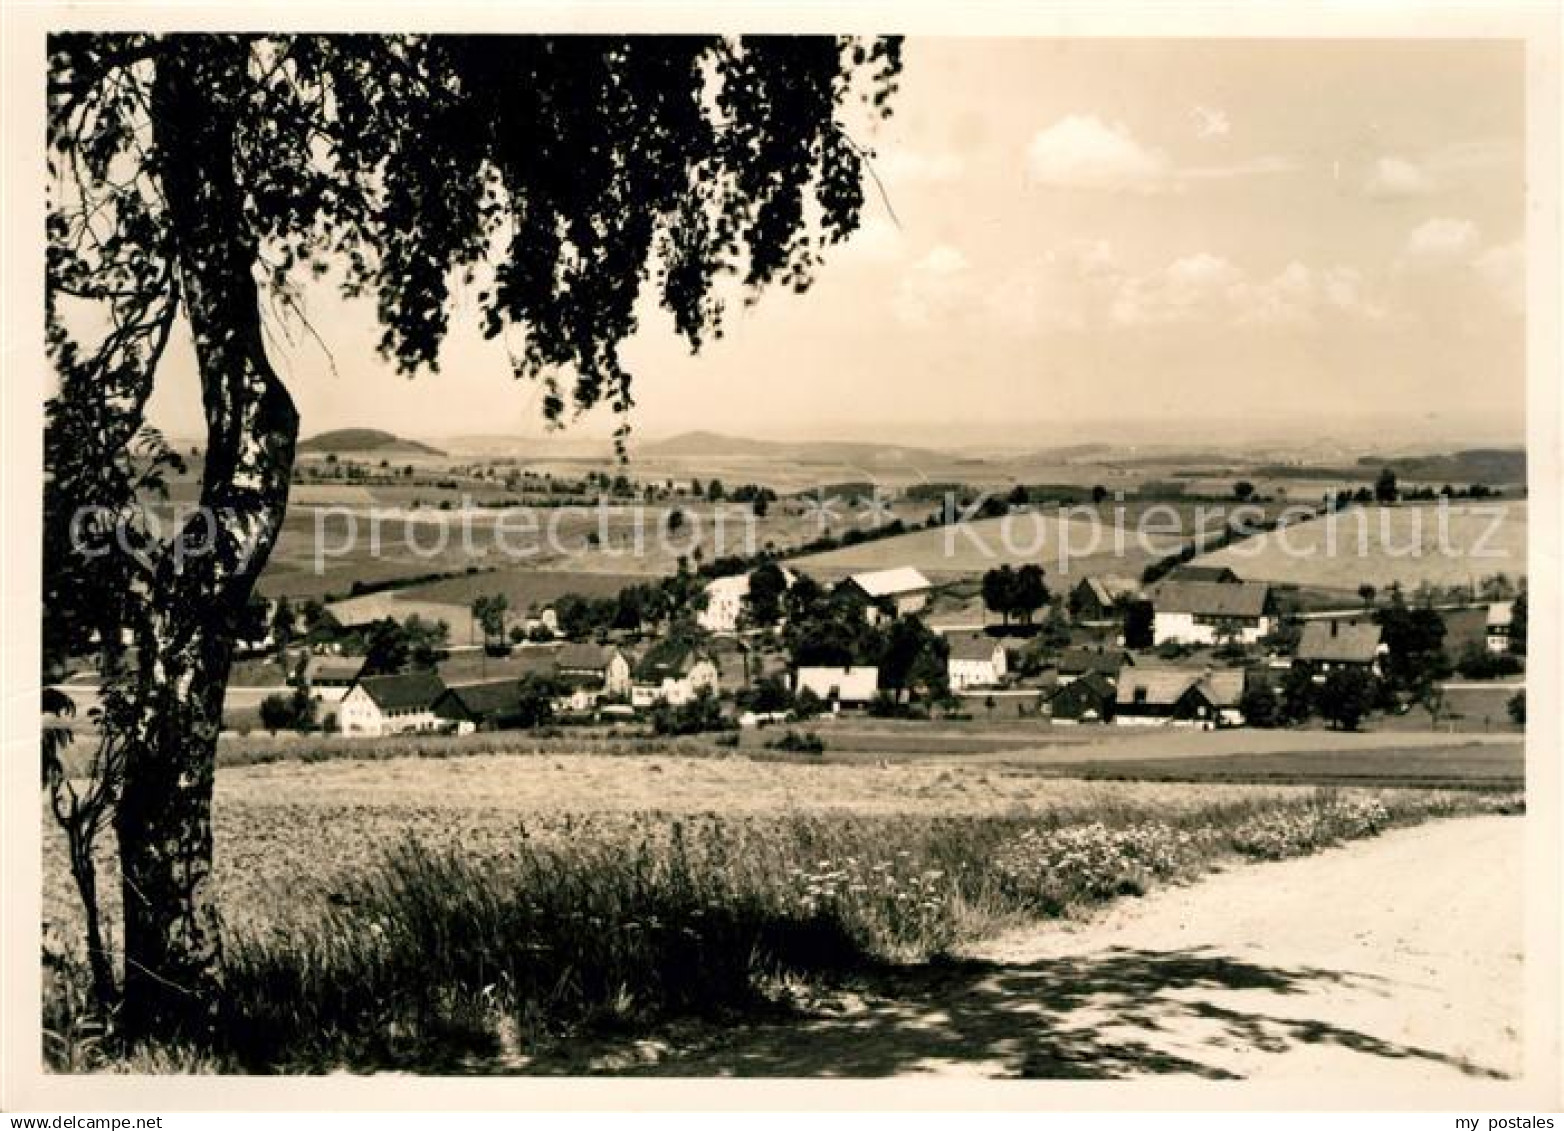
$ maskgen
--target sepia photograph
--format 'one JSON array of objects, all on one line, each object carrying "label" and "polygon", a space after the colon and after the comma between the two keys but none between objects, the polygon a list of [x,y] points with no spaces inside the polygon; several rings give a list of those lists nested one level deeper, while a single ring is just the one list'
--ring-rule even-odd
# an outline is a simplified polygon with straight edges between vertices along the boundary
[{"label": "sepia photograph", "polygon": [[1059,1085],[1111,1084],[1092,1107],[1235,1106],[1273,1085],[1276,1111],[1350,1101],[1364,1107],[1558,1111],[1558,8],[1546,4],[1424,35],[1421,5],[1397,5],[1391,25],[1315,20],[1312,34],[1121,19],[1099,36],[1066,22],[897,18],[893,8],[746,23],[699,7],[663,21],[494,9],[456,25],[278,13],[35,10],[7,48],[7,236],[6,390],[6,1110],[267,1107],[282,1076],[343,1083],[343,1108],[436,1082],[462,1107],[478,1077],[535,1085],[791,1081],[789,1106],[833,1107],[850,1084],[909,1080],[927,1107],[959,1105],[1008,1080],[1008,1106],[1058,1106]]}]

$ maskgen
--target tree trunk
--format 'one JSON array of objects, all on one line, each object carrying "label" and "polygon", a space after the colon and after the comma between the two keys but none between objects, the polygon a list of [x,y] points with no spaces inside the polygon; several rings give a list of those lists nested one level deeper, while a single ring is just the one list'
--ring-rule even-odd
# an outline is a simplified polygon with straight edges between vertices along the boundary
[{"label": "tree trunk", "polygon": [[199,512],[184,524],[159,566],[153,614],[139,644],[137,712],[127,743],[124,785],[116,817],[123,875],[125,977],[122,1018],[130,1035],[198,1034],[213,1029],[222,1007],[222,948],[212,877],[211,805],[216,744],[239,620],[281,527],[297,433],[297,413],[264,353],[254,268],[258,247],[245,222],[234,157],[249,51],[241,40],[174,36],[159,59],[153,95],[160,177],[174,231],[176,261],[199,366],[208,432]]}]

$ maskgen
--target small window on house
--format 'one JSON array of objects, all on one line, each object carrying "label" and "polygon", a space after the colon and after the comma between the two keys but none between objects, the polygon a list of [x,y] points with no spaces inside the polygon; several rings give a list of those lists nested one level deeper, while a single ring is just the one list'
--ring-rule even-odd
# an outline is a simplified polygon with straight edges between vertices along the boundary
[{"label": "small window on house", "polygon": [[1138,687],[1134,689],[1134,701],[1138,704],[1143,704],[1147,702],[1147,689],[1143,687]]}]

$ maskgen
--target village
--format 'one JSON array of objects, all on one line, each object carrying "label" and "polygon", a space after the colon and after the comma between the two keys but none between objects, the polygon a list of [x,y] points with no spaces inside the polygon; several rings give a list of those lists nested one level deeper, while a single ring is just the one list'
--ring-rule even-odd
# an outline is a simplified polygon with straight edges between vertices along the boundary
[{"label": "village", "polygon": [[1501,574],[1458,603],[1363,588],[1355,606],[1301,609],[1289,587],[1243,579],[1230,568],[1182,563],[1150,585],[1108,573],[1084,578],[1063,593],[1049,593],[1040,566],[998,567],[984,575],[985,623],[946,624],[928,615],[938,587],[914,566],[857,572],[829,584],[775,562],[704,581],[682,571],[655,588],[664,599],[663,618],[649,626],[617,627],[614,608],[597,618],[573,614],[565,626],[554,604],[511,616],[502,598],[479,597],[472,606],[484,643],[450,647],[448,627],[411,618],[344,622],[318,604],[296,611],[283,600],[267,607],[267,636],[250,652],[244,670],[285,672],[288,685],[260,702],[260,730],[324,730],[366,739],[398,734],[454,734],[560,725],[650,726],[657,735],[801,726],[816,718],[858,714],[887,718],[956,720],[1001,714],[1050,726],[1273,727],[1317,722],[1353,731],[1377,712],[1392,716],[1420,709],[1435,728],[1463,719],[1446,690],[1495,682],[1477,726],[1498,730],[1524,721],[1524,687],[1512,681],[1523,670],[1525,593]]}]

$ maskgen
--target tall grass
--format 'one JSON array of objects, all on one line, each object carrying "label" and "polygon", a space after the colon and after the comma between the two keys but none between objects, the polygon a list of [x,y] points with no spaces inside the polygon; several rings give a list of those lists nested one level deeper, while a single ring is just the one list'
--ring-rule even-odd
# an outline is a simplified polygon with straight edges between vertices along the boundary
[{"label": "tall grass", "polygon": [[1389,824],[1460,812],[1508,810],[1513,801],[1469,794],[1403,792],[1375,798],[1323,791],[1300,798],[1227,803],[1165,821],[1111,808],[1092,821],[1018,818],[701,818],[641,829],[563,818],[524,828],[501,850],[482,855],[407,839],[379,864],[347,880],[329,902],[249,916],[227,936],[226,1023],[215,1045],[124,1049],[87,1023],[80,968],[53,954],[46,981],[46,1058],[60,1072],[104,1068],[253,1071],[408,1068],[432,1072],[524,1067],[528,1056],[563,1038],[589,1031],[643,1032],[673,1017],[729,1018],[787,1006],[796,992],[871,972],[878,964],[927,961],[1008,924],[1058,915],[1199,873],[1225,858],[1279,858],[1377,832]]}]

